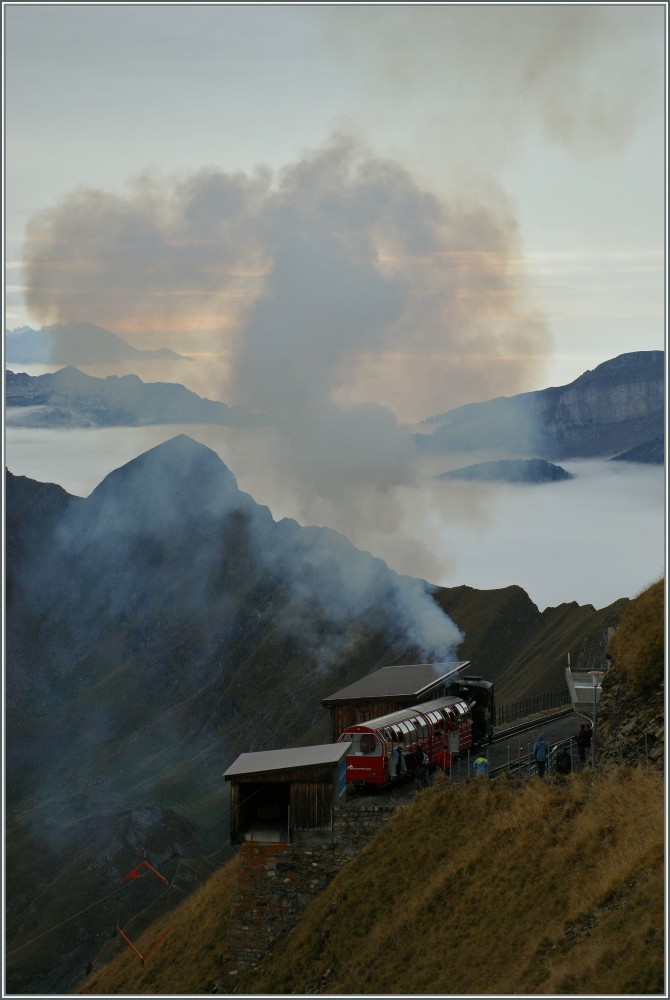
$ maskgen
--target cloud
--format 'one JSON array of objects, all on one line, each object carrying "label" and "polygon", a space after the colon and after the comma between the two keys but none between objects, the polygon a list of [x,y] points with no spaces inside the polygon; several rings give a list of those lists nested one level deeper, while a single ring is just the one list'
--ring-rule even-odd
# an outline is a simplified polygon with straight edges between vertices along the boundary
[{"label": "cloud", "polygon": [[[331,7],[317,19],[337,55],[358,78],[362,94],[378,106],[395,106],[397,113],[413,110],[417,128],[429,128],[443,149],[446,163],[462,162],[477,173],[477,162],[485,164],[485,171],[499,168],[501,159],[514,155],[520,141],[536,134],[578,157],[611,153],[625,147],[637,129],[662,98],[664,12],[658,5],[535,4],[531,5],[419,5]],[[649,58],[656,46],[657,59]]]},{"label": "cloud", "polygon": [[122,194],[83,186],[70,193],[58,205],[33,215],[27,225],[23,255],[27,307],[42,322],[86,322],[93,316],[99,325],[112,327],[187,329],[199,326],[202,315],[212,324],[232,316],[239,319],[266,264],[254,234],[254,216],[268,189],[270,176],[262,171],[253,176],[204,169],[187,176],[166,178],[154,172],[129,179]]},{"label": "cloud", "polygon": [[104,326],[159,330],[162,322],[183,327],[194,314],[220,330],[220,346],[227,363],[212,367],[209,395],[269,413],[275,424],[274,438],[262,457],[294,500],[290,509],[303,521],[331,524],[349,533],[355,519],[362,533],[371,524],[395,523],[395,490],[415,484],[417,475],[409,431],[400,415],[427,416],[471,400],[528,388],[540,359],[551,348],[547,330],[525,287],[514,216],[503,194],[491,184],[486,201],[439,198],[395,161],[377,155],[357,138],[338,133],[276,174],[260,169],[250,176],[211,168],[171,178],[147,173],[128,182],[122,194],[92,189],[74,191],[57,206],[32,218],[23,257],[29,307],[43,320],[65,322],[90,319]]}]

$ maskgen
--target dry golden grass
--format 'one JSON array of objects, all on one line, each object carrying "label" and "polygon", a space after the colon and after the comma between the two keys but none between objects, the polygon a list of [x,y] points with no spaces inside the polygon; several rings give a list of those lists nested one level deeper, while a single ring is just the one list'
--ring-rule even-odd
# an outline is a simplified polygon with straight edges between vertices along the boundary
[{"label": "dry golden grass", "polygon": [[[604,994],[661,993],[664,985],[664,779],[656,770],[612,768],[604,772],[575,774],[566,779],[472,781],[456,786],[443,779],[396,813],[370,845],[341,870],[288,937],[280,942],[257,970],[236,976],[236,987],[242,995],[316,992],[339,994]],[[80,993],[178,994],[203,993],[218,979],[236,874],[233,862],[170,916],[171,934],[143,967],[128,949],[89,979]],[[141,938],[140,951],[154,941],[163,927],[156,925]]]},{"label": "dry golden grass", "polygon": [[419,796],[414,806],[396,815],[369,848],[344,869],[313,906],[289,940],[254,976],[247,975],[239,986],[247,993],[301,993],[317,986],[322,992],[375,994],[398,993],[623,993],[660,991],[663,986],[663,778],[649,770],[614,770],[606,774],[574,776],[562,783],[536,780],[522,784],[504,779],[454,788],[444,783]]},{"label": "dry golden grass", "polygon": [[206,884],[190,896],[171,914],[153,925],[133,943],[141,954],[146,954],[153,943],[167,930],[168,935],[147,958],[144,966],[122,939],[118,938],[118,955],[109,963],[89,977],[77,992],[89,994],[128,994],[132,995],[174,993],[178,995],[207,992],[208,984],[219,978],[224,952],[232,901],[237,879],[238,863],[236,858],[216,872]]},{"label": "dry golden grass", "polygon": [[664,680],[664,580],[661,579],[644,591],[629,604],[624,612],[619,626],[608,645],[608,652],[612,657],[617,667],[639,689],[645,690],[656,686]]}]

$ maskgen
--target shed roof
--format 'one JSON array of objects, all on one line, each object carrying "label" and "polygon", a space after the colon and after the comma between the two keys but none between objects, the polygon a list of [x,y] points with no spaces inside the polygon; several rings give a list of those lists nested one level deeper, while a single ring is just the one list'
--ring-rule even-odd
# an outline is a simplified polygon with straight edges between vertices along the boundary
[{"label": "shed roof", "polygon": [[451,676],[456,677],[470,666],[470,661],[456,661],[454,662],[413,664],[385,666],[324,699],[321,703],[328,705],[345,701],[378,697],[417,697]]},{"label": "shed roof", "polygon": [[250,774],[336,764],[348,751],[351,743],[338,743],[303,747],[285,748],[279,750],[242,753],[224,773],[226,779]]}]

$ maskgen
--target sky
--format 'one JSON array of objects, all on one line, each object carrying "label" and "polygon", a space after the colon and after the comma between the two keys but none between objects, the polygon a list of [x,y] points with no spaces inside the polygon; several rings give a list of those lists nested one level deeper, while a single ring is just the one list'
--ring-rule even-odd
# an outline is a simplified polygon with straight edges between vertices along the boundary
[{"label": "sky", "polygon": [[[193,343],[194,331],[215,331],[216,353],[240,351],[240,330],[278,254],[279,226],[305,191],[307,219],[324,227],[323,200],[338,190],[347,260],[366,265],[400,301],[367,303],[366,332],[348,345],[337,387],[351,399],[380,401],[406,420],[435,413],[440,378],[450,384],[456,404],[492,394],[564,383],[619,352],[664,346],[664,81],[665,5],[445,5],[10,4],[5,4],[6,327],[85,319],[100,324],[144,347],[148,335]],[[482,298],[485,289],[490,307],[454,317],[453,296]],[[214,215],[224,199],[235,214],[217,226]],[[398,198],[392,210],[374,210],[374,198]],[[72,283],[64,288],[63,244]],[[229,393],[233,381],[224,369],[218,380]],[[321,247],[323,269],[338,266]],[[460,379],[448,378],[456,362]]]},{"label": "sky", "polygon": [[377,553],[397,541],[395,566],[433,573],[430,532],[442,499],[421,517],[423,564],[406,523],[421,478],[406,426],[467,403],[566,383],[620,353],[665,348],[665,4],[197,4],[4,4],[5,116],[5,328],[95,322],[140,348],[169,347],[194,359],[168,366],[145,362],[133,369],[142,379],[181,382],[202,395],[270,413],[278,433],[253,453],[262,502],[305,523],[330,524]]}]

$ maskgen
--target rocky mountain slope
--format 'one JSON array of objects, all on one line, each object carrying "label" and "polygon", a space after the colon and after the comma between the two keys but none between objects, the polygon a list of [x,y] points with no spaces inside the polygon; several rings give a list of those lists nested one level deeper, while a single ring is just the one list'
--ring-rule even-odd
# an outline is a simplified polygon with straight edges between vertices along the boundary
[{"label": "rocky mountain slope", "polygon": [[626,605],[618,626],[608,644],[606,655],[611,666],[603,680],[598,731],[598,759],[603,764],[626,764],[634,766],[641,761],[650,766],[663,770],[665,759],[665,698],[666,690],[665,635],[665,580],[659,580]]},{"label": "rocky mountain slope", "polygon": [[[165,862],[184,840],[185,822],[199,839],[196,857],[206,857],[218,843],[223,771],[241,751],[328,741],[330,721],[320,699],[382,665],[436,659],[471,659],[480,672],[498,683],[499,702],[563,687],[567,651],[576,663],[602,664],[608,626],[616,623],[628,601],[603,609],[566,605],[540,613],[520,587],[484,592],[465,587],[438,588],[396,573],[334,532],[280,521],[239,490],[232,473],[211,450],[181,435],[111,473],[87,499],[74,498],[58,488],[7,474],[6,743],[7,864],[11,872],[7,933],[16,983],[29,992],[41,992],[54,954],[39,949],[42,931],[53,925],[55,912],[77,913],[95,893],[92,877],[109,888],[128,859],[124,844]],[[98,928],[77,921],[65,927],[58,946],[70,957],[48,988],[64,988],[97,947]],[[156,807],[165,817],[165,844],[158,850],[132,819],[124,839],[114,835],[122,815]],[[79,837],[84,820],[95,823],[96,837]]]},{"label": "rocky mountain slope", "polygon": [[435,455],[482,450],[498,452],[502,457],[529,455],[550,460],[584,457],[614,455],[664,437],[664,354],[661,350],[623,354],[585,373],[568,385],[463,406],[424,422],[425,431],[415,435],[416,445],[422,452]]}]

